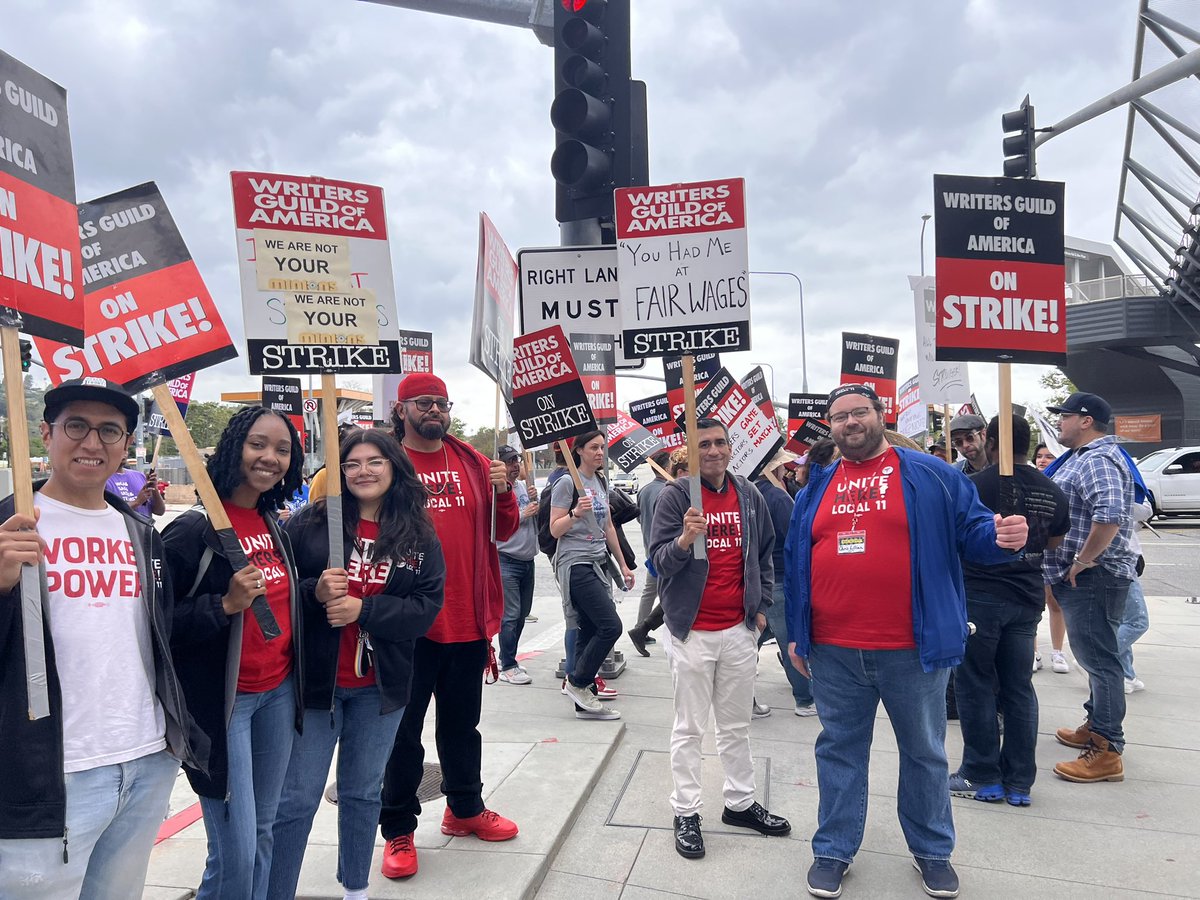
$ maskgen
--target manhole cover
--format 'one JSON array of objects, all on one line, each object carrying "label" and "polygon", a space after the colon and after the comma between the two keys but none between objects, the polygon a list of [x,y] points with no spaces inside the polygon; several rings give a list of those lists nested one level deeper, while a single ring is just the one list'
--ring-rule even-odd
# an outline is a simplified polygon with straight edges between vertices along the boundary
[{"label": "manhole cover", "polygon": [[424,767],[423,775],[417,791],[417,799],[422,802],[427,802],[443,795],[441,787],[442,777],[442,771],[440,765],[426,763]]}]

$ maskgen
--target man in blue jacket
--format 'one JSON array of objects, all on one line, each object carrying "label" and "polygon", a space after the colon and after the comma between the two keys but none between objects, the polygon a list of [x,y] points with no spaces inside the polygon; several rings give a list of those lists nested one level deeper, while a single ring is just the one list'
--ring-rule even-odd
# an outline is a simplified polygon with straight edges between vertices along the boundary
[{"label": "man in blue jacket", "polygon": [[828,420],[842,458],[827,467],[814,468],[794,510],[785,547],[785,590],[790,656],[799,670],[809,676],[822,730],[815,747],[819,792],[818,827],[812,841],[814,860],[807,879],[809,893],[823,898],[840,896],[842,878],[861,843],[865,821],[870,747],[878,703],[885,704],[900,752],[897,812],[926,893],[937,898],[958,896],[958,878],[949,861],[955,841],[948,787],[945,694],[949,668],[962,662],[968,630],[960,555],[980,564],[1008,562],[1027,540],[1027,524],[1022,516],[1001,517],[984,508],[967,476],[932,456],[891,447],[886,443],[882,404],[873,390],[860,384],[846,384],[829,393]]}]

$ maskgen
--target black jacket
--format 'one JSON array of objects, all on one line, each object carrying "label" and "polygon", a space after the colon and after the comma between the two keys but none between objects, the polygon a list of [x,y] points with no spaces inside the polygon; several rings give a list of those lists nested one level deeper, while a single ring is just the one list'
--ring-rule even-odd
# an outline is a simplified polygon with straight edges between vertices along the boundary
[{"label": "black jacket", "polygon": [[[65,833],[65,786],[63,762],[62,698],[49,622],[44,623],[50,716],[32,722],[28,719],[20,587],[0,598],[0,839],[59,838]],[[170,641],[172,625],[173,593],[169,579],[162,578],[163,543],[147,519],[133,512],[122,500],[106,492],[105,500],[123,515],[136,552],[141,583],[152,586],[153,598],[148,610],[155,671],[155,692],[164,712],[168,750],[187,764],[201,771],[208,761],[208,741],[189,716],[182,689],[173,664]],[[0,502],[0,522],[13,515],[14,501],[9,497]]]},{"label": "black jacket", "polygon": [[[192,508],[169,523],[163,533],[168,571],[176,599],[172,643],[176,666],[191,713],[212,744],[206,772],[185,764],[184,768],[194,791],[201,796],[223,800],[227,793],[228,761],[226,731],[236,694],[240,665],[245,611],[227,617],[221,603],[233,573],[232,565],[222,553],[217,536],[202,506]],[[299,636],[303,625],[298,596],[298,580],[290,544],[273,515],[265,517],[270,534],[284,560],[289,579],[296,717],[298,731],[302,722],[303,658]],[[196,580],[206,547],[213,552],[198,584]]]},{"label": "black jacket", "polygon": [[[370,635],[377,683],[382,694],[381,715],[406,706],[410,693],[415,639],[427,633],[443,605],[446,570],[440,541],[434,536],[419,552],[424,553],[417,572],[408,566],[393,565],[382,593],[364,597],[358,625]],[[285,530],[293,545],[304,612],[303,642],[304,650],[304,707],[312,709],[332,709],[342,629],[330,626],[315,591],[320,574],[328,567],[329,536],[324,504],[314,504],[304,508],[286,523]],[[353,546],[346,540],[344,550],[346,561],[352,557]]]}]

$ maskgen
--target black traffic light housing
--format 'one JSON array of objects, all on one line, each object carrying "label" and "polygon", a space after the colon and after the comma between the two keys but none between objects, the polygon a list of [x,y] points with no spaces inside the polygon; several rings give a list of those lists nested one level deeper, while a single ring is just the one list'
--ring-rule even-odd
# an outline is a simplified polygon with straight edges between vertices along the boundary
[{"label": "black traffic light housing", "polygon": [[1019,109],[1002,115],[1002,126],[1005,136],[1003,140],[1004,164],[1003,168],[1005,177],[1036,178],[1035,137],[1035,122],[1034,109],[1027,94]]},{"label": "black traffic light housing", "polygon": [[19,343],[21,366],[23,372],[29,371],[32,365],[32,342],[20,338]]},{"label": "black traffic light housing", "polygon": [[556,182],[556,219],[560,222],[613,217],[613,190],[618,187],[648,184],[644,85],[630,82],[630,0],[554,0],[555,96],[549,113],[556,132],[556,148],[551,158],[551,170]]}]

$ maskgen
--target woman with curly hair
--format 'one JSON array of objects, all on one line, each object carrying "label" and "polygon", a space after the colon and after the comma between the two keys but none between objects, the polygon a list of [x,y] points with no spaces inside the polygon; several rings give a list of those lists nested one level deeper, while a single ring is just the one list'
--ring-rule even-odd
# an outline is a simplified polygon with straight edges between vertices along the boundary
[{"label": "woman with curly hair", "polygon": [[[208,770],[184,769],[200,800],[208,842],[208,858],[197,898],[260,898],[265,896],[271,864],[273,827],[295,731],[302,715],[301,619],[296,575],[289,544],[276,519],[276,512],[302,483],[302,450],[298,434],[288,419],[262,407],[249,407],[232,416],[206,466],[249,564],[235,573],[202,506],[194,507],[170,523],[163,532],[168,567],[176,599],[171,648],[190,712],[212,743]],[[244,614],[253,600],[263,595],[280,628],[280,636],[267,641],[254,616]]]},{"label": "woman with curly hair", "polygon": [[445,568],[441,545],[425,510],[427,493],[397,441],[383,430],[355,430],[342,445],[344,568],[329,568],[329,533],[326,501],[320,498],[289,521],[285,530],[295,549],[304,616],[304,728],[294,742],[274,829],[275,846],[268,897],[290,900],[294,897],[307,841],[337,746],[338,826],[338,878],[348,900],[365,900],[380,808],[384,771],[410,693],[415,640],[427,633],[443,604]]}]

